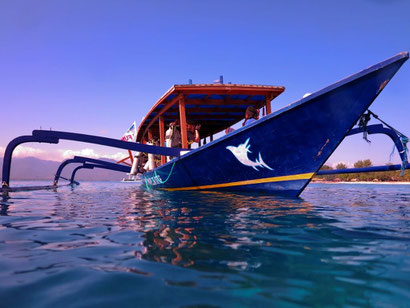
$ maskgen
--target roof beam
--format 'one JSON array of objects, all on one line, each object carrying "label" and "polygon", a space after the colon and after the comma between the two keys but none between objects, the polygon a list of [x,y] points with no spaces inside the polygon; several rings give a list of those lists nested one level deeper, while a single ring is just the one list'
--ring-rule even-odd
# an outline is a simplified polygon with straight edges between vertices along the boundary
[{"label": "roof beam", "polygon": [[[188,99],[185,101],[187,106],[188,105],[249,105],[256,104],[259,102],[257,101],[247,101],[239,99],[233,99],[226,102],[222,99],[209,99],[205,102],[199,99]],[[189,109],[189,107],[186,108]]]},{"label": "roof beam", "polygon": [[217,91],[220,93],[224,93],[229,94],[233,91],[236,95],[241,92],[245,92],[249,93],[256,92],[283,92],[286,88],[279,86],[274,86],[252,85],[239,85],[231,84],[227,85],[209,84],[199,84],[197,85],[175,85],[174,89],[178,91],[184,92],[184,94],[189,93],[198,93],[198,91],[203,93],[210,94],[210,91]]},{"label": "roof beam", "polygon": [[[240,106],[247,105],[254,105],[265,104],[266,99],[260,100],[255,100],[253,101],[248,98],[244,99],[234,99],[230,100],[218,99],[210,99],[203,101],[205,100],[199,99],[185,99],[185,102],[187,111],[191,110],[193,108],[188,106],[190,105],[217,105],[215,106],[231,105],[235,106],[236,105]],[[174,106],[172,106],[167,110],[171,109],[173,112],[177,112],[178,108],[175,104]]]},{"label": "roof beam", "polygon": [[[240,115],[227,114],[225,115],[219,115],[221,114],[215,115],[211,114],[206,116],[202,115],[189,115],[189,119],[201,119],[205,122],[210,120],[208,119],[220,119],[222,120],[228,118],[240,118],[238,119],[244,118],[244,113]],[[170,115],[163,118],[166,119],[167,120],[171,119],[174,120],[179,119],[179,115]]]},{"label": "roof beam", "polygon": [[159,117],[175,104],[179,101],[179,95],[173,99],[162,108],[160,112],[158,112],[154,118],[150,121],[148,125],[145,129],[142,135],[143,136],[147,133],[148,129],[154,124]]},{"label": "roof beam", "polygon": [[189,114],[190,113],[200,112],[203,113],[215,113],[213,112],[222,113],[226,113],[228,114],[232,112],[236,113],[238,112],[242,112],[244,113],[246,108],[221,108],[215,107],[217,108],[186,108],[186,112]]},{"label": "roof beam", "polygon": [[203,89],[199,88],[197,89],[193,88],[195,89],[190,89],[182,92],[187,96],[190,94],[201,94],[214,95],[212,94],[219,95],[268,95],[272,93],[276,94],[276,96],[283,92],[283,89],[273,90],[262,89],[258,90],[252,89],[253,90],[239,89],[230,90],[224,89]]}]

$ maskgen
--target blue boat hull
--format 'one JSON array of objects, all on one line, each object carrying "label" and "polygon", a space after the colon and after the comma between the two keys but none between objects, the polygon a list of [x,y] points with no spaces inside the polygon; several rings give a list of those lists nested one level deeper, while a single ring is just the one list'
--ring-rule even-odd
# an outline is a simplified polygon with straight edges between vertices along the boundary
[{"label": "blue boat hull", "polygon": [[146,186],[170,190],[218,190],[241,191],[258,191],[291,196],[298,196],[321,167],[404,62],[408,59],[408,53],[402,53],[330,86],[240,129],[235,131],[169,162],[153,171],[145,173],[143,177]]}]

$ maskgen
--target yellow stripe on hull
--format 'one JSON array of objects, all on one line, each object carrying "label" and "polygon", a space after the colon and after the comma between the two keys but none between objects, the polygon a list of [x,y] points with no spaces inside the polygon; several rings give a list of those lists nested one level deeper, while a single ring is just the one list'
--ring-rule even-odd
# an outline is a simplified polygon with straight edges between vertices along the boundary
[{"label": "yellow stripe on hull", "polygon": [[161,188],[169,191],[192,190],[198,190],[218,188],[238,186],[264,183],[279,182],[283,181],[302,180],[307,180],[313,177],[314,173],[305,173],[303,174],[292,175],[273,177],[265,178],[250,180],[233,182],[217,184],[198,186],[185,187],[171,188]]}]

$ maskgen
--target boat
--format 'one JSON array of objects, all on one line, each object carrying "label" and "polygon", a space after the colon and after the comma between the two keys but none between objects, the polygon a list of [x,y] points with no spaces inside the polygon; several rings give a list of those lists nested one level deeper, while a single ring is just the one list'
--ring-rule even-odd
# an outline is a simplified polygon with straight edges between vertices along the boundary
[{"label": "boat", "polygon": [[127,173],[125,177],[121,180],[121,182],[126,183],[140,183],[141,181],[140,175],[138,174]]},{"label": "boat", "polygon": [[[136,142],[132,142],[104,137],[63,131],[34,130],[31,135],[18,136],[7,144],[3,159],[1,193],[6,194],[15,191],[56,188],[64,168],[70,163],[82,164],[73,170],[69,183],[78,184],[74,179],[76,172],[81,168],[90,169],[100,168],[130,173],[130,179],[146,187],[171,191],[209,190],[251,192],[291,196],[299,196],[315,174],[326,174],[400,170],[410,169],[406,146],[409,138],[380,119],[369,107],[408,58],[409,52],[402,52],[397,55],[361,71],[273,112],[271,110],[271,101],[283,93],[285,87],[275,86],[224,83],[221,77],[218,83],[174,85],[158,100],[143,119],[136,132]],[[121,161],[128,166],[85,157],[76,157],[62,161],[56,173],[52,185],[41,187],[10,187],[10,174],[13,150],[19,145],[30,142],[57,144],[61,140],[84,142],[128,150],[130,156]],[[385,134],[393,140],[402,161],[401,165],[382,166],[339,170],[319,170],[346,136],[363,132],[365,140],[368,134]],[[194,127],[188,121],[196,121],[201,124],[199,146],[191,148],[188,141],[192,138],[186,129]],[[261,118],[232,131],[232,126],[240,126],[248,107],[260,110]],[[178,122],[180,129],[180,147],[171,147],[171,140],[166,140],[171,124],[175,128]],[[147,172],[140,174],[142,157],[135,159],[131,151],[138,153],[148,153],[148,160],[143,167]],[[381,121],[382,125],[366,125],[371,116]],[[129,131],[134,131],[134,124]]]},{"label": "boat", "polygon": [[[143,119],[137,130],[137,143],[148,144],[153,140],[158,140],[160,146],[165,147],[167,126],[179,119],[182,148],[186,150],[178,157],[172,159],[162,156],[156,167],[141,175],[142,183],[149,189],[155,188],[170,191],[214,190],[225,191],[258,192],[298,197],[311,180],[399,69],[409,56],[408,52],[404,52],[361,71],[273,112],[271,110],[271,101],[281,94],[286,88],[279,86],[272,86],[214,83],[215,84],[194,84],[174,85],[158,100]],[[188,120],[198,121],[201,125],[201,143],[196,149],[189,149],[186,130]],[[251,105],[260,110],[262,115],[260,119],[226,134],[223,132],[244,119],[245,111]]]}]

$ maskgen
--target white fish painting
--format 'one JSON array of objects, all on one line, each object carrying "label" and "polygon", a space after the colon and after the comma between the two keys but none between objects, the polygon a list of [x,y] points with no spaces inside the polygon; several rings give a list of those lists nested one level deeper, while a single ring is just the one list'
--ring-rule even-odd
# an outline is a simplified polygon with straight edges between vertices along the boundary
[{"label": "white fish painting", "polygon": [[243,143],[236,147],[234,146],[227,146],[226,149],[230,150],[233,154],[243,165],[251,167],[258,171],[257,167],[266,168],[270,170],[274,170],[266,164],[263,160],[261,156],[261,153],[259,153],[259,158],[258,158],[254,161],[250,160],[248,156],[248,153],[253,153],[249,150],[250,146],[250,143],[249,145],[250,138],[249,138]]}]

